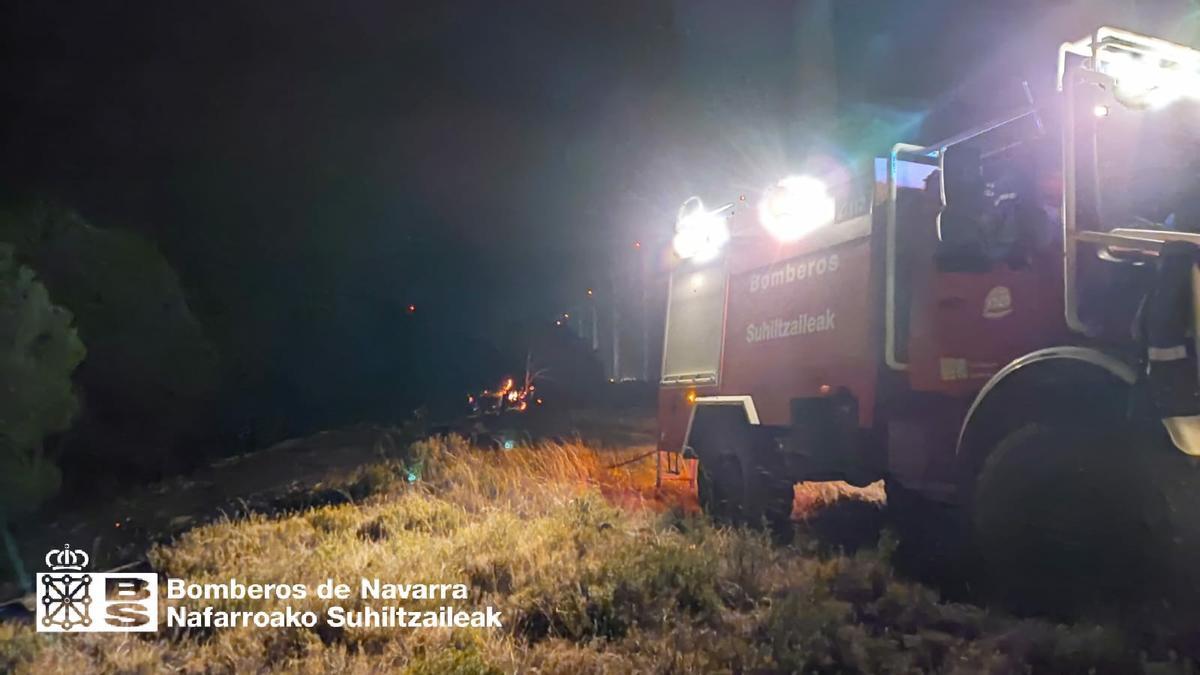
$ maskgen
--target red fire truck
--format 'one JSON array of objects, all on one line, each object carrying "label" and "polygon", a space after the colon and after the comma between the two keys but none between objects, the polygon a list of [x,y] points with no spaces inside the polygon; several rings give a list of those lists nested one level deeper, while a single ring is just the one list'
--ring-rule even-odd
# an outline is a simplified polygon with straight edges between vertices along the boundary
[{"label": "red fire truck", "polygon": [[[732,203],[713,210],[694,197],[682,206],[676,225],[659,406],[661,466],[687,466],[679,459],[698,458],[696,477],[702,509],[720,519],[759,524],[788,518],[797,482],[843,480],[858,486],[885,479],[890,505],[940,504],[958,515],[990,569],[1027,571],[1028,558],[1052,551],[1061,567],[1079,575],[1078,558],[1094,555],[1093,540],[1140,532],[1164,509],[1162,490],[1141,488],[1147,465],[1166,463],[1173,477],[1187,477],[1200,450],[1200,406],[1193,309],[1200,222],[1200,51],[1123,30],[1104,28],[1059,49],[1059,97],[932,145],[897,144],[867,179],[845,169],[787,178],[758,195],[735,196]],[[1105,553],[1115,566],[1129,562]]]}]

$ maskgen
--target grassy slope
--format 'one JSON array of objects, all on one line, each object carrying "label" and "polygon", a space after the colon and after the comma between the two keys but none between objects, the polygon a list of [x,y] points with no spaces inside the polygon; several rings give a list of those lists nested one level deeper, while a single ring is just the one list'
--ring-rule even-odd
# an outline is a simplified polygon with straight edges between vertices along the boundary
[{"label": "grassy slope", "polygon": [[[223,521],[193,529],[172,544],[153,549],[150,560],[161,573],[194,581],[306,582],[312,587],[329,576],[352,584],[360,575],[398,582],[469,583],[474,606],[493,605],[505,612],[503,631],[226,629],[204,634],[38,636],[28,626],[0,625],[0,672],[154,672],[167,669],[191,672],[375,672],[392,669],[417,673],[528,672],[943,672],[947,673],[1070,672],[1137,672],[1143,667],[1115,632],[1090,626],[1062,627],[1034,621],[1015,622],[974,607],[942,603],[932,590],[895,579],[883,551],[846,556],[813,554],[801,541],[785,549],[750,531],[715,528],[699,516],[639,507],[646,475],[605,468],[614,459],[581,446],[555,445],[503,453],[473,451],[459,441],[418,443],[412,451],[425,462],[424,480],[409,486],[396,462],[367,467],[354,480],[371,485],[374,495],[356,503],[324,507],[281,517]],[[295,605],[318,608],[322,601],[310,599]]]}]

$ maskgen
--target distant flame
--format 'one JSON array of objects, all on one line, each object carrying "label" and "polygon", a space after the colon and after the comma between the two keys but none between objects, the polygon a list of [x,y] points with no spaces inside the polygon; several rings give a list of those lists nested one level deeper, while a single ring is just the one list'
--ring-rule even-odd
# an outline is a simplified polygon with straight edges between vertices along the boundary
[{"label": "distant flame", "polygon": [[[534,386],[531,382],[517,388],[514,377],[505,377],[500,383],[499,388],[494,391],[486,389],[477,395],[468,395],[468,403],[472,405],[475,412],[523,412],[529,409],[529,401],[533,399]],[[542,398],[537,398],[535,402],[540,406],[543,402]]]}]

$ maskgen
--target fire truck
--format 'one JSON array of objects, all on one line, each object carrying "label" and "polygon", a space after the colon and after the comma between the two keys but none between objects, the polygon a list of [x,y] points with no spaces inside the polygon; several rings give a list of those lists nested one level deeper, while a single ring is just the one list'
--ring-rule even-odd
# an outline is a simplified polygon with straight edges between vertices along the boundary
[{"label": "fire truck", "polygon": [[899,143],[865,171],[836,167],[785,178],[757,195],[734,195],[729,204],[714,209],[695,197],[682,204],[676,224],[659,401],[660,467],[675,473],[694,463],[700,506],[718,520],[755,524],[785,521],[791,514],[794,484],[806,481],[886,482],[890,508],[919,505],[952,513],[993,578],[1018,585],[1038,559],[1078,578],[1099,560],[1120,568],[1131,561],[1111,552],[1113,538],[1156,536],[1148,526],[1168,509],[1151,471],[1165,471],[1174,480],[1190,479],[1200,447],[1200,376],[1196,360],[1200,203],[1200,52],[1163,40],[1107,26],[1059,49],[1058,92],[1053,102],[1029,103],[1006,116],[931,145]]}]

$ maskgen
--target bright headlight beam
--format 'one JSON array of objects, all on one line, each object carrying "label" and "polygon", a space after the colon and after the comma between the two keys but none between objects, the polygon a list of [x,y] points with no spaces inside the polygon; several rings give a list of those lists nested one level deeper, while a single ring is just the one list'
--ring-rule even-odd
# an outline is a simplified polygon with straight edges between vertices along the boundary
[{"label": "bright headlight beam", "polygon": [[782,242],[796,241],[812,231],[835,222],[836,204],[823,182],[810,176],[791,176],[781,180],[766,190],[759,208],[761,223],[773,237]]},{"label": "bright headlight beam", "polygon": [[675,253],[681,258],[703,263],[716,258],[723,246],[728,242],[730,235],[725,219],[718,214],[707,210],[698,198],[694,197],[683,203],[676,225],[676,234],[672,242]]},{"label": "bright headlight beam", "polygon": [[1103,64],[1103,71],[1115,79],[1115,96],[1121,103],[1137,108],[1161,109],[1181,99],[1188,98],[1195,99],[1200,98],[1200,76],[1193,70],[1180,64],[1165,65],[1150,58],[1122,54],[1109,56]]}]

